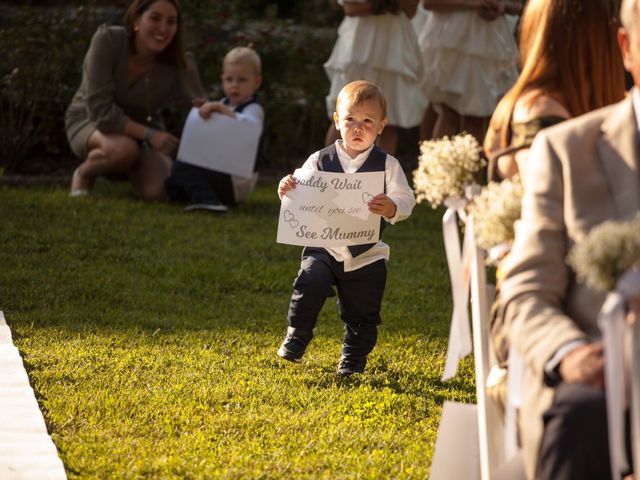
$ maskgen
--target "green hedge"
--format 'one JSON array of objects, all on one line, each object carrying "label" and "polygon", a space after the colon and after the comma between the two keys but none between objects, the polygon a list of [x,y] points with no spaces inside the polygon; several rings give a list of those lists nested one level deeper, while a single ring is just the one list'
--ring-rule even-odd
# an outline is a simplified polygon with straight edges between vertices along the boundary
[{"label": "green hedge", "polygon": [[[304,2],[251,0],[210,2],[203,0],[185,1],[185,27],[189,49],[195,53],[205,85],[213,94],[220,92],[219,79],[222,55],[235,45],[252,45],[262,57],[264,82],[259,95],[266,111],[265,169],[289,170],[322,144],[328,122],[323,101],[330,85],[322,67],[332,48],[340,15],[330,10],[326,0],[317,0]],[[66,169],[77,162],[68,147],[64,130],[64,112],[80,81],[82,61],[91,37],[97,26],[105,21],[118,23],[124,10],[123,2],[105,2],[87,1],[82,5],[70,7],[64,2],[50,1],[45,8],[41,2],[21,2],[1,11],[0,43],[3,47],[0,76],[0,168],[6,172],[29,173]]]}]

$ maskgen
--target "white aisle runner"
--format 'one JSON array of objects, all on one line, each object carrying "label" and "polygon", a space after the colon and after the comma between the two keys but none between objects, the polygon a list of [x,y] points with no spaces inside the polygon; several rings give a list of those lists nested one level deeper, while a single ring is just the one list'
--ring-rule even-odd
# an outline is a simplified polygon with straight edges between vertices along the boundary
[{"label": "white aisle runner", "polygon": [[0,480],[64,480],[66,476],[62,461],[58,456],[56,448],[47,431],[45,423],[27,376],[19,351],[13,344],[10,330],[0,310]]}]

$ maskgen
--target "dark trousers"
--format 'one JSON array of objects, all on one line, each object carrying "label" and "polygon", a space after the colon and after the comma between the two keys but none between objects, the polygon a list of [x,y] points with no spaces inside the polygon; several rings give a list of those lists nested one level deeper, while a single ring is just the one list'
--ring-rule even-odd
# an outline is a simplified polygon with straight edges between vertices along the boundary
[{"label": "dark trousers", "polygon": [[[541,480],[607,480],[611,478],[605,395],[604,391],[586,385],[561,383],[557,386],[553,405],[543,414],[544,428],[537,468],[537,478]],[[626,431],[627,457],[631,463],[630,427],[627,414]]]},{"label": "dark trousers", "polygon": [[165,189],[170,199],[176,201],[188,202],[192,204],[213,204],[222,203],[226,205],[231,205],[236,204],[233,189],[231,175],[210,170],[197,166],[185,163],[178,160],[173,163],[170,176],[165,180]]},{"label": "dark trousers", "polygon": [[381,322],[380,311],[386,280],[386,263],[383,259],[351,272],[344,272],[343,263],[335,260],[326,250],[319,248],[304,248],[301,267],[295,282],[288,315],[289,326],[309,331],[315,327],[319,313],[327,298],[334,295],[332,285],[337,288],[340,316],[347,326],[342,351],[343,356],[366,356],[373,348],[377,339],[377,327]]}]

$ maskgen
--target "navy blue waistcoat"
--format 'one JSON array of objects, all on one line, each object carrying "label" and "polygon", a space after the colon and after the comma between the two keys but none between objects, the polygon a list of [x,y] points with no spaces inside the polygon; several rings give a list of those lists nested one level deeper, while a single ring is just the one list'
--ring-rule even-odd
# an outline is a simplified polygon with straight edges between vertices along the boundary
[{"label": "navy blue waistcoat", "polygon": [[[320,149],[317,166],[320,171],[336,173],[345,173],[339,160],[336,149],[335,144],[333,144],[321,150]],[[387,154],[380,147],[374,146],[368,157],[360,168],[355,173],[378,172],[385,172],[386,158]],[[347,247],[354,258],[373,247],[375,243],[370,244],[356,245]],[[386,223],[381,216],[380,223],[380,240]],[[386,181],[385,183],[385,193],[386,191]]]},{"label": "navy blue waistcoat", "polygon": [[[258,102],[257,98],[254,94],[254,96],[246,102],[237,106],[233,108],[234,112],[238,113],[242,113],[245,108],[249,105],[253,103],[261,104]],[[225,105],[229,105],[229,101],[227,97],[223,97],[220,101]]]}]

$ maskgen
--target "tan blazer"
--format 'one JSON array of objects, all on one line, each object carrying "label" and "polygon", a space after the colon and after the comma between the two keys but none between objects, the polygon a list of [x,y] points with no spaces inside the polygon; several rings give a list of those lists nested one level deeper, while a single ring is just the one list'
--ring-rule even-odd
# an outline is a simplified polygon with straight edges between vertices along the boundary
[{"label": "tan blazer", "polygon": [[638,170],[639,138],[631,98],[541,131],[533,144],[524,178],[525,182],[522,217],[518,225],[512,252],[504,266],[505,274],[500,300],[510,343],[524,356],[527,367],[524,381],[523,406],[520,413],[520,423],[527,476],[532,479],[542,430],[542,414],[551,403],[553,391],[543,385],[543,370],[546,363],[563,344],[575,339],[597,340],[600,336],[596,321],[604,297],[578,282],[564,260],[571,246],[583,239],[592,227],[609,219],[631,219],[640,208],[640,178]]}]

